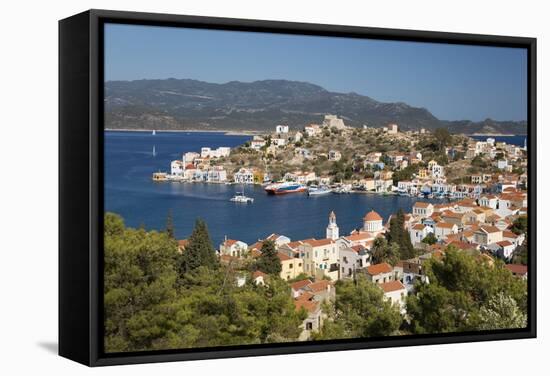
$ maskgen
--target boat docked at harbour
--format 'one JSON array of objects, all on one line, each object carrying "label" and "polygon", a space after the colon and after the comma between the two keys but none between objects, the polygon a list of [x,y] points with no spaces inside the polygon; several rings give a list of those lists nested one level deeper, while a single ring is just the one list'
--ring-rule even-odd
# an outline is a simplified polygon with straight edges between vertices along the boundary
[{"label": "boat docked at harbour", "polygon": [[332,189],[326,186],[319,186],[321,187],[314,186],[310,186],[308,189],[308,195],[311,196],[322,195],[332,193]]},{"label": "boat docked at harbour", "polygon": [[306,186],[300,183],[294,182],[284,182],[280,183],[275,183],[267,185],[264,189],[269,194],[273,195],[277,195],[293,193],[299,193],[304,192],[307,190]]}]

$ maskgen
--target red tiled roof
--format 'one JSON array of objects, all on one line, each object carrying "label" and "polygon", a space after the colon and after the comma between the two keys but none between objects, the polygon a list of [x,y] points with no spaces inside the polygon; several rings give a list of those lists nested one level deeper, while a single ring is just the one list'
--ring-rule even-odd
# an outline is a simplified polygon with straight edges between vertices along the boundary
[{"label": "red tiled roof", "polygon": [[264,273],[258,270],[259,271],[255,271],[252,275],[254,279],[255,279],[259,277],[264,277],[268,275]]},{"label": "red tiled roof", "polygon": [[373,237],[371,233],[369,232],[359,232],[345,237],[345,239],[346,239],[353,242],[354,241],[366,240],[371,238]]},{"label": "red tiled roof", "polygon": [[430,205],[432,205],[431,203],[418,201],[413,205],[413,207],[426,208]]},{"label": "red tiled roof", "polygon": [[309,279],[305,279],[305,280],[298,281],[291,284],[291,288],[295,290],[297,290],[301,289],[306,286],[310,285],[312,283]]},{"label": "red tiled roof", "polygon": [[304,240],[303,243],[306,243],[313,247],[324,246],[331,244],[332,244],[335,242],[331,239],[318,239],[320,240],[312,239],[307,239],[309,240]]},{"label": "red tiled roof", "polygon": [[278,252],[277,255],[279,257],[280,261],[287,261],[292,259],[292,258],[285,254],[281,252]]},{"label": "red tiled roof", "polygon": [[224,245],[227,246],[231,246],[237,243],[239,241],[232,239],[227,239],[224,241]]},{"label": "red tiled roof", "polygon": [[415,230],[423,230],[426,226],[422,224],[417,224],[413,226],[412,229]]},{"label": "red tiled roof", "polygon": [[383,219],[378,213],[373,210],[372,210],[366,214],[363,219],[365,220],[363,221],[374,221],[383,220]]},{"label": "red tiled roof", "polygon": [[320,281],[313,283],[307,286],[313,293],[323,291],[327,289],[329,285],[331,285],[330,281],[324,280],[320,280]]},{"label": "red tiled roof", "polygon": [[388,273],[392,271],[392,266],[387,263],[383,262],[385,263],[376,264],[368,266],[367,269],[368,274],[373,275],[377,275],[383,273]]},{"label": "red tiled roof", "polygon": [[296,310],[299,311],[303,308],[308,312],[311,313],[315,312],[318,308],[318,303],[314,301],[304,300],[298,300],[294,302]]},{"label": "red tiled roof", "polygon": [[523,275],[527,274],[528,270],[527,266],[526,265],[514,264],[506,264],[505,267],[507,269],[514,274]]},{"label": "red tiled roof", "polygon": [[437,227],[444,228],[452,228],[457,225],[455,225],[455,224],[443,222],[440,222],[436,224]]},{"label": "red tiled roof", "polygon": [[181,239],[183,240],[178,240],[178,245],[180,248],[184,248],[188,246],[189,240],[187,239]]},{"label": "red tiled roof", "polygon": [[384,283],[379,284],[379,285],[385,293],[405,289],[405,286],[398,280],[394,280],[396,281],[392,281]]},{"label": "red tiled roof", "polygon": [[505,240],[497,242],[498,245],[502,247],[506,247],[514,245],[509,241],[507,240]]},{"label": "red tiled roof", "polygon": [[503,231],[503,237],[506,238],[515,239],[519,236],[517,235],[511,231]]},{"label": "red tiled roof", "polygon": [[491,233],[500,232],[501,230],[494,226],[481,226],[481,229],[479,229],[488,233]]}]

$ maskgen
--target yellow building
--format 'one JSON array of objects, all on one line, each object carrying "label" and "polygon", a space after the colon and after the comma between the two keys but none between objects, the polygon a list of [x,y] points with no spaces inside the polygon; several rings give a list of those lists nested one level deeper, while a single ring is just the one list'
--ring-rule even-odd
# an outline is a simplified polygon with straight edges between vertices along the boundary
[{"label": "yellow building", "polygon": [[284,280],[288,280],[292,279],[296,277],[303,272],[303,263],[302,259],[290,257],[284,253],[278,252],[278,256],[281,262],[281,267],[280,277]]}]

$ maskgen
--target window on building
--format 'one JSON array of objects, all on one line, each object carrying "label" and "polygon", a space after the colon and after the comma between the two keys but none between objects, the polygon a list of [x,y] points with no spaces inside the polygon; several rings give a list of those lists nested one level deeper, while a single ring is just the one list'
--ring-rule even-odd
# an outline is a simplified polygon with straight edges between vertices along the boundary
[{"label": "window on building", "polygon": [[306,325],[306,330],[308,330],[308,331],[313,329],[313,325],[312,322],[307,322]]}]

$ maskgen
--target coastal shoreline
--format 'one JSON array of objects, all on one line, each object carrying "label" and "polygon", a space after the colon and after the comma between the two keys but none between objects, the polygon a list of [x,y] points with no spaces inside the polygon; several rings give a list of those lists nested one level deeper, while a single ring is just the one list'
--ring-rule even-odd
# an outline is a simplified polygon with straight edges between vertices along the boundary
[{"label": "coastal shoreline", "polygon": [[190,129],[169,129],[165,130],[153,129],[145,129],[141,128],[139,129],[117,128],[104,128],[104,131],[113,132],[136,132],[151,133],[155,131],[159,133],[217,133],[232,136],[251,136],[258,135],[262,134],[262,131],[233,130],[226,131],[222,130],[212,130]]}]

